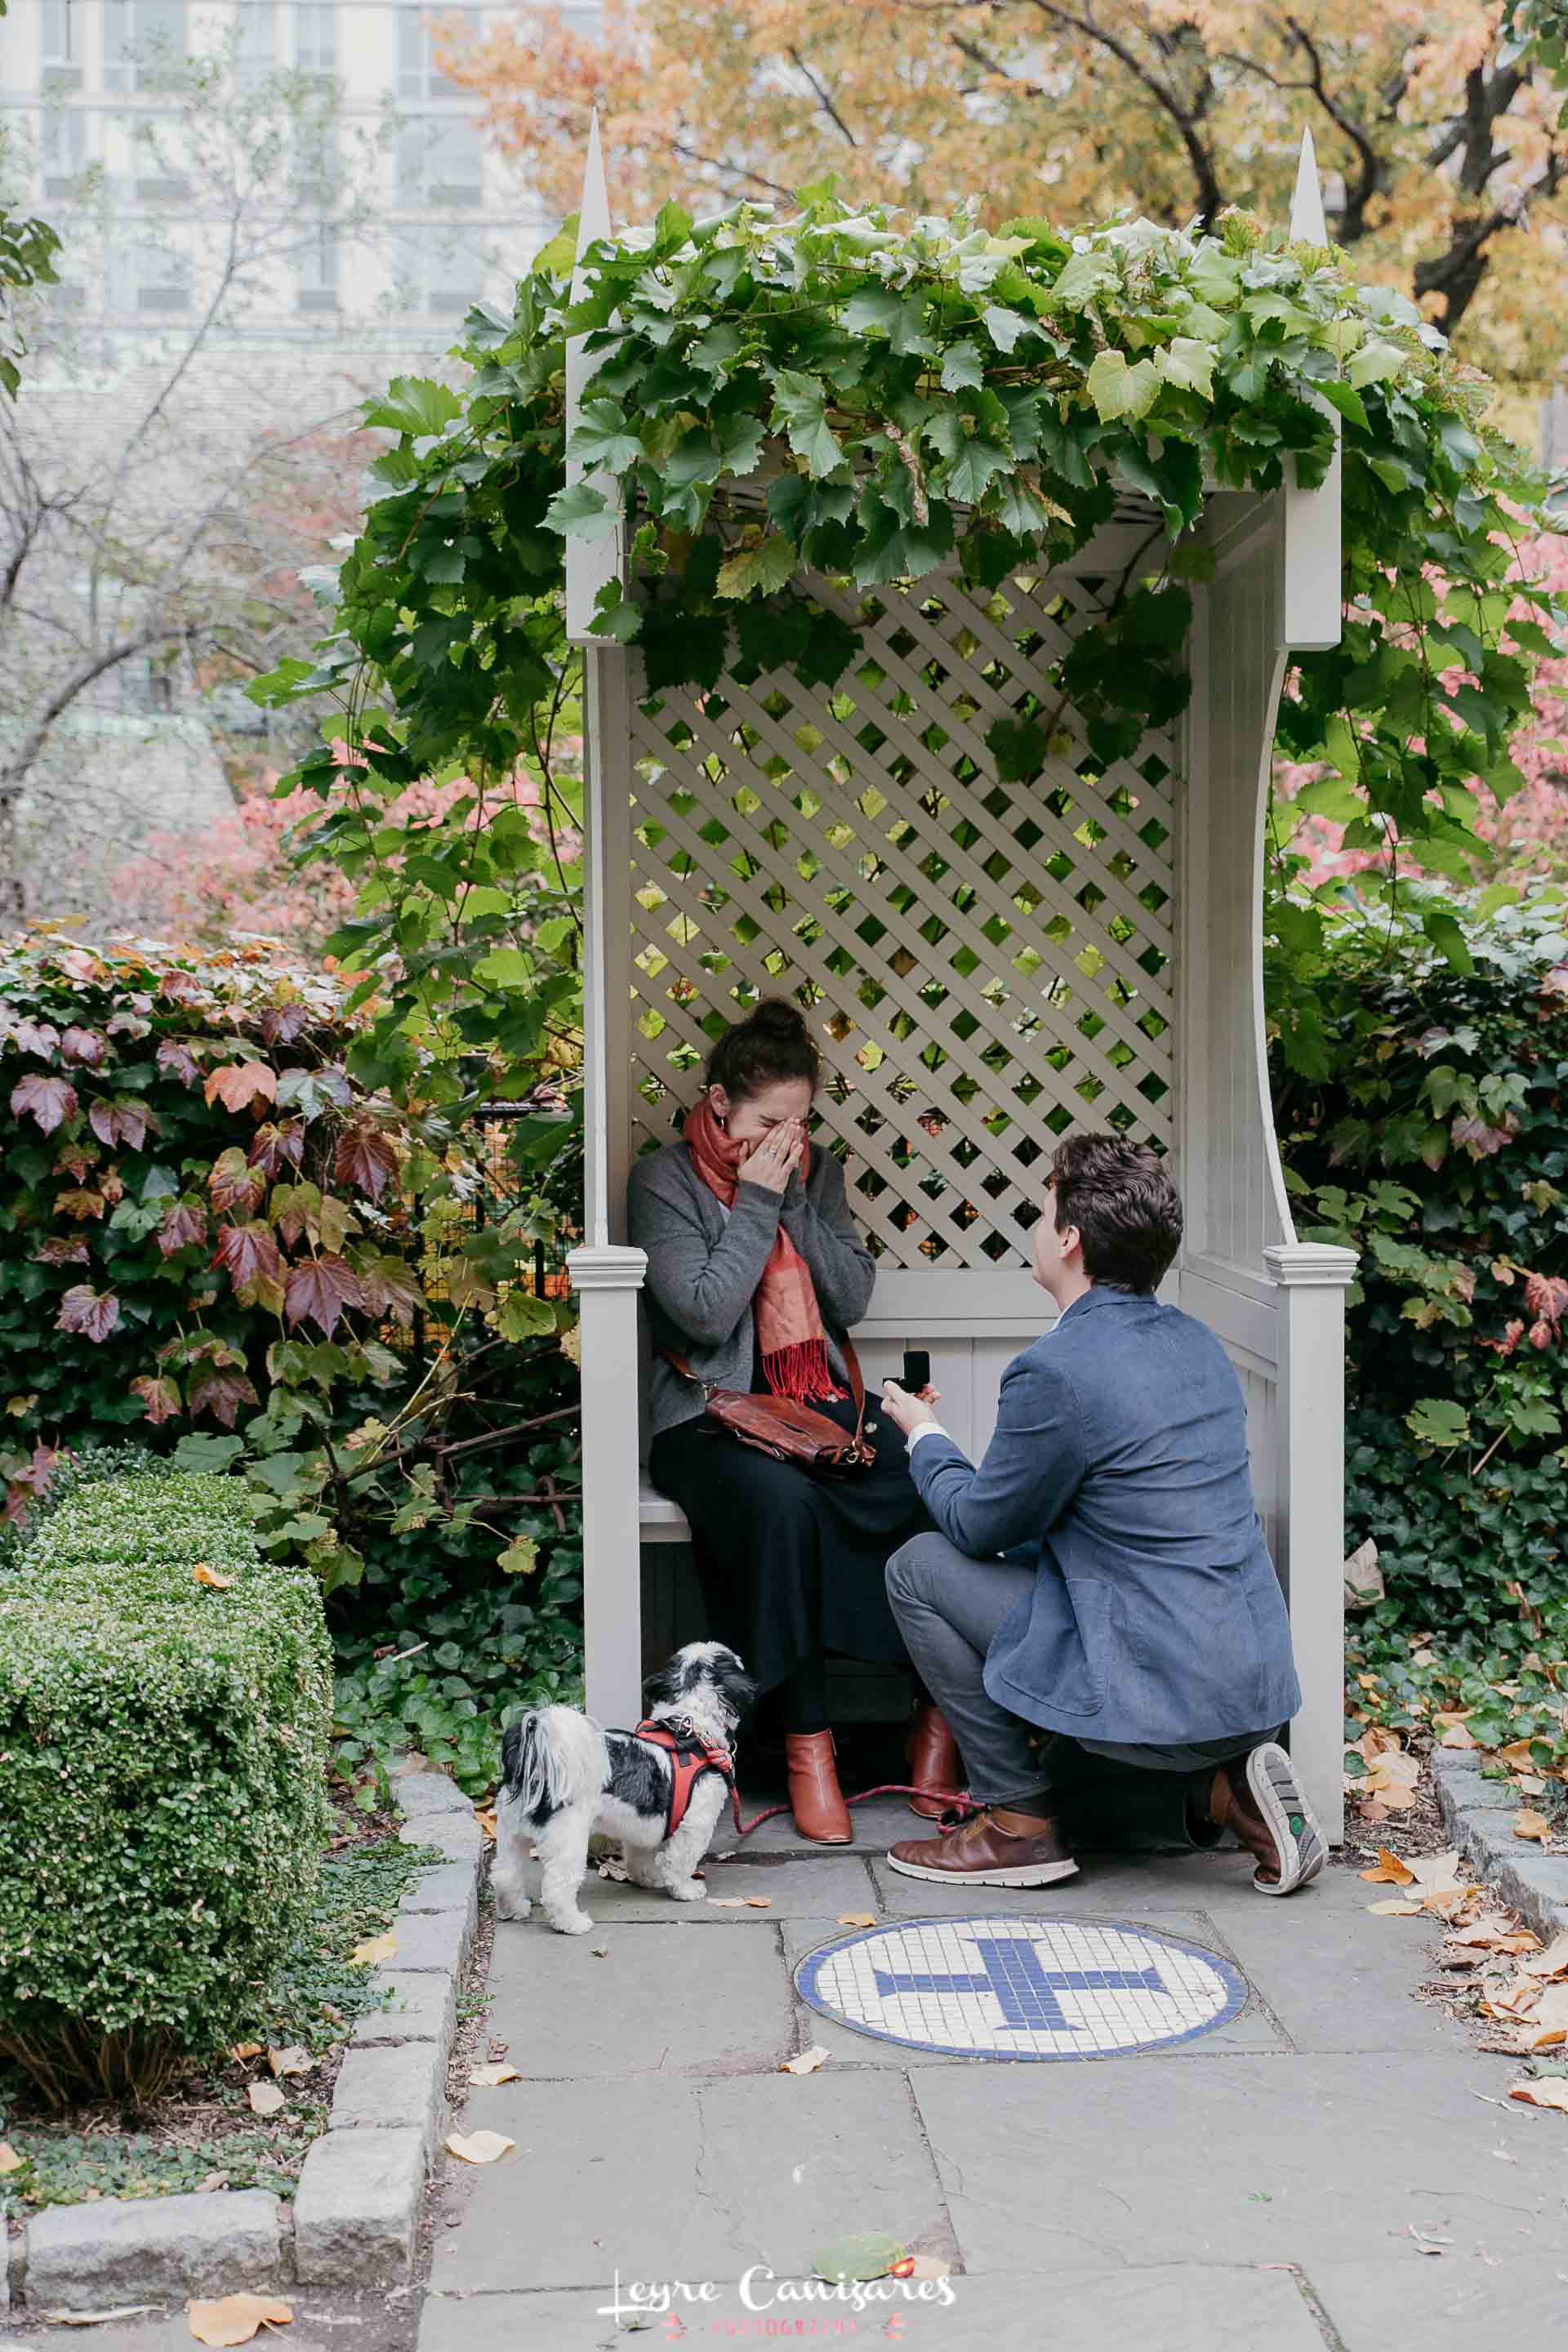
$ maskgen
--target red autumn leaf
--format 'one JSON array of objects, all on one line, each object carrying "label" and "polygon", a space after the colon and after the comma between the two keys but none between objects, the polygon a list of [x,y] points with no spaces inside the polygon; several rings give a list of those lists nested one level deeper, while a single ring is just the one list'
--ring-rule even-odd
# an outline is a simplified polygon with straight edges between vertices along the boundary
[{"label": "red autumn leaf", "polygon": [[257,1403],[258,1400],[250,1381],[241,1372],[214,1368],[199,1373],[191,1381],[188,1392],[189,1409],[193,1414],[210,1410],[226,1428],[234,1429],[238,1405],[243,1402]]},{"label": "red autumn leaf", "polygon": [[345,1309],[362,1309],[365,1301],[355,1273],[342,1257],[329,1255],[312,1259],[289,1270],[286,1286],[286,1317],[290,1329],[305,1319],[312,1320],[330,1339]]},{"label": "red autumn leaf", "polygon": [[1525,1280],[1525,1300],[1530,1315],[1534,1318],[1558,1323],[1568,1314],[1568,1280],[1531,1272]]},{"label": "red autumn leaf", "polygon": [[61,1054],[64,1061],[93,1068],[100,1067],[108,1055],[107,1041],[99,1033],[76,1025],[66,1028],[61,1039]]},{"label": "red autumn leaf", "polygon": [[1503,1339],[1482,1339],[1478,1344],[1484,1349],[1497,1353],[1505,1360],[1513,1353],[1525,1331],[1523,1320],[1513,1318],[1507,1323]]},{"label": "red autumn leaf", "polygon": [[237,1291],[258,1280],[277,1281],[284,1265],[272,1229],[263,1221],[253,1221],[241,1224],[230,1224],[221,1227],[217,1250],[212,1264],[226,1268]]},{"label": "red autumn leaf", "polygon": [[165,1039],[158,1046],[155,1058],[159,1070],[178,1077],[187,1087],[196,1083],[200,1076],[199,1067],[186,1043],[179,1039]]},{"label": "red autumn leaf", "polygon": [[258,1128],[247,1155],[248,1164],[270,1180],[278,1178],[286,1167],[300,1168],[303,1158],[304,1136],[302,1124],[293,1119],[280,1123],[265,1122]]},{"label": "red autumn leaf", "polygon": [[61,1174],[68,1173],[79,1185],[85,1182],[89,1173],[100,1156],[95,1145],[88,1142],[84,1139],[68,1146],[63,1150],[54,1164],[53,1173]]},{"label": "red autumn leaf", "polygon": [[89,950],[74,948],[58,957],[59,967],[70,977],[80,982],[89,982],[105,976],[105,967],[100,960]]},{"label": "red autumn leaf", "polygon": [[1554,1336],[1554,1327],[1545,1318],[1536,1320],[1530,1328],[1528,1336],[1531,1346],[1538,1351],[1543,1351],[1551,1346]]},{"label": "red autumn leaf", "polygon": [[16,1022],[11,1030],[12,1039],[22,1052],[34,1054],[44,1059],[51,1059],[60,1042],[59,1031],[51,1024],[37,1022],[24,1016]]},{"label": "red autumn leaf", "polygon": [[1460,1116],[1454,1119],[1450,1131],[1453,1141],[1463,1147],[1473,1160],[1494,1156],[1511,1139],[1514,1130],[1511,1127],[1496,1128],[1476,1116]]},{"label": "red autumn leaf", "polygon": [[17,1118],[29,1113],[45,1134],[51,1133],[77,1111],[78,1098],[74,1087],[64,1078],[29,1072],[15,1086],[10,1097],[10,1108]]},{"label": "red autumn leaf", "polygon": [[265,1064],[253,1061],[222,1066],[209,1074],[204,1092],[208,1106],[219,1098],[229,1110],[237,1112],[258,1101],[271,1102],[277,1097],[276,1074]]},{"label": "red autumn leaf", "polygon": [[94,1218],[102,1219],[106,1198],[102,1192],[88,1189],[62,1190],[56,1197],[57,1210],[79,1221]]},{"label": "red autumn leaf", "polygon": [[152,1024],[140,1013],[128,1010],[121,1010],[112,1014],[105,1025],[108,1035],[124,1034],[138,1041],[150,1034]]},{"label": "red autumn leaf", "polygon": [[420,1295],[417,1284],[411,1278],[403,1262],[395,1256],[382,1256],[360,1263],[358,1269],[365,1310],[379,1318],[391,1315],[405,1328],[410,1328]]},{"label": "red autumn leaf", "polygon": [[395,1174],[399,1165],[398,1155],[390,1139],[376,1128],[366,1125],[347,1129],[340,1138],[333,1170],[339,1181],[355,1183],[374,1202],[378,1202],[389,1178]]},{"label": "red autumn leaf", "polygon": [[89,1263],[89,1255],[85,1236],[49,1235],[35,1253],[35,1262],[54,1265]]},{"label": "red autumn leaf", "polygon": [[232,1145],[220,1153],[209,1174],[208,1188],[213,1205],[219,1213],[234,1211],[245,1214],[260,1206],[268,1189],[264,1176],[248,1165],[243,1150]]},{"label": "red autumn leaf", "polygon": [[166,1260],[182,1249],[205,1241],[207,1232],[207,1219],[205,1210],[182,1202],[176,1203],[167,1211],[156,1235],[157,1246]]},{"label": "red autumn leaf", "polygon": [[270,1046],[292,1044],[309,1025],[310,1016],[308,1008],[299,1003],[264,1009],[258,1024],[264,1041]]},{"label": "red autumn leaf", "polygon": [[172,968],[159,974],[159,993],[168,1000],[190,1005],[204,1003],[208,1001],[208,990],[195,975],[175,968]]},{"label": "red autumn leaf", "polygon": [[92,1104],[89,1111],[89,1120],[93,1131],[106,1146],[112,1148],[122,1143],[132,1150],[141,1150],[150,1129],[156,1129],[156,1120],[144,1107],[134,1102],[100,1099]]},{"label": "red autumn leaf", "polygon": [[62,1299],[56,1328],[61,1331],[79,1334],[100,1343],[117,1325],[121,1317],[118,1297],[112,1292],[96,1293],[88,1285],[79,1285],[68,1291]]},{"label": "red autumn leaf", "polygon": [[180,1415],[184,1409],[179,1387],[172,1378],[143,1375],[130,1382],[130,1391],[142,1399],[148,1421],[155,1426]]}]

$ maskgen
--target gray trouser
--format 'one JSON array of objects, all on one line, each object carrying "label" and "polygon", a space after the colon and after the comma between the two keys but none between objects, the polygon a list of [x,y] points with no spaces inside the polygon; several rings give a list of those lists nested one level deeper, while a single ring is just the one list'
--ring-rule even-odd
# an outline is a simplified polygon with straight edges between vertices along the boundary
[{"label": "gray trouser", "polygon": [[[909,1540],[889,1559],[887,1591],[915,1668],[949,1723],[963,1756],[970,1791],[981,1803],[1008,1807],[1031,1799],[1037,1811],[1047,1797],[1089,1826],[1118,1830],[1158,1827],[1179,1843],[1194,1839],[1186,1797],[1201,1798],[1215,1769],[1275,1735],[1273,1728],[1216,1741],[1174,1746],[1121,1745],[1039,1732],[999,1705],[986,1691],[982,1678],[987,1650],[1005,1617],[1033,1589],[1037,1571],[1028,1566],[971,1559],[939,1533],[927,1533]],[[1206,1843],[1199,1824],[1195,1842]]]}]

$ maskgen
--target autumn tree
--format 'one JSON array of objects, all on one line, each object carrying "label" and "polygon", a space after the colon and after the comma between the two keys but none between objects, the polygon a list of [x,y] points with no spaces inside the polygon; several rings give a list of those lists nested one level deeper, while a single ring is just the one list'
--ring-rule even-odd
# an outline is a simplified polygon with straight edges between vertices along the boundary
[{"label": "autumn tree", "polygon": [[489,99],[491,130],[564,213],[575,204],[589,109],[600,109],[617,207],[637,216],[664,198],[783,198],[831,172],[852,196],[939,211],[969,195],[989,221],[1043,215],[1063,225],[1102,219],[1121,206],[1178,226],[1237,205],[1284,220],[1302,128],[1311,126],[1324,173],[1331,229],[1363,280],[1396,284],[1469,356],[1515,385],[1538,384],[1552,373],[1564,340],[1561,284],[1568,138],[1556,128],[1562,99],[1538,56],[1547,1],[1315,0],[1294,9],[1247,0],[605,0],[597,40],[533,8],[477,43],[451,26],[446,49],[451,74]]}]

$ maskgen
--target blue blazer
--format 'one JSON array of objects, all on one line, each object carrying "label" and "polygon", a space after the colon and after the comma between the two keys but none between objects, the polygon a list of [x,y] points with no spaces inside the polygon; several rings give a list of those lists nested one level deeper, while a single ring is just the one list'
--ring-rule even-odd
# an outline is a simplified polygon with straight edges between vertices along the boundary
[{"label": "blue blazer", "polygon": [[978,1469],[945,1433],[921,1439],[910,1456],[912,1476],[932,1521],[962,1551],[981,1561],[1002,1554],[1037,1565],[1035,1589],[1005,1618],[989,1648],[983,1679],[988,1694],[1009,1711],[1051,1730],[1112,1744],[1179,1745],[1271,1730],[1291,1718],[1300,1702],[1286,1608],[1253,1500],[1241,1387],[1219,1341],[1206,1327],[1153,1297],[1093,1286],[1005,1370],[994,1437]]}]

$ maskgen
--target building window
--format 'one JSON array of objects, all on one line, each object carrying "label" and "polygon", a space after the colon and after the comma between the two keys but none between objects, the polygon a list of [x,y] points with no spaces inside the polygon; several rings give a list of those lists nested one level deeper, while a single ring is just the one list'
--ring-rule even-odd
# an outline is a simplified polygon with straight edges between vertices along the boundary
[{"label": "building window", "polygon": [[300,0],[296,9],[295,65],[300,73],[334,74],[338,68],[337,16],[335,0]]},{"label": "building window", "polygon": [[[466,95],[460,85],[446,78],[436,62],[433,16],[417,0],[405,0],[399,15],[399,95],[405,99],[421,100],[436,97]],[[442,8],[437,2],[433,16],[443,30],[458,30],[467,38],[478,38],[480,27],[478,7]]]},{"label": "building window", "polygon": [[336,311],[340,308],[339,285],[340,241],[336,226],[322,221],[311,232],[300,252],[297,296],[297,308],[303,312]]},{"label": "building window", "polygon": [[147,319],[189,312],[193,304],[191,271],[188,257],[172,247],[150,241],[124,244],[114,256],[112,289],[114,308],[133,317]]},{"label": "building window", "polygon": [[77,184],[89,162],[89,118],[86,110],[56,105],[46,108],[42,115],[40,144],[44,197],[48,200],[69,200],[76,194]]},{"label": "building window", "polygon": [[483,205],[482,144],[475,123],[467,117],[407,118],[399,124],[396,161],[396,199],[400,208],[470,209]]},{"label": "building window", "polygon": [[486,247],[482,230],[430,224],[403,231],[395,244],[395,299],[405,310],[443,318],[460,317],[483,296],[486,273]]},{"label": "building window", "polygon": [[278,67],[277,0],[237,0],[237,37],[235,59],[235,79],[241,87],[253,88],[266,81]]},{"label": "building window", "polygon": [[338,121],[335,116],[297,122],[293,136],[293,201],[297,208],[309,215],[326,213],[336,205],[340,194],[341,163]]},{"label": "building window", "polygon": [[79,89],[81,77],[79,0],[42,0],[41,36],[42,85],[46,92]]},{"label": "building window", "polygon": [[163,119],[151,112],[139,119],[131,117],[132,137],[132,186],[137,201],[159,204],[173,204],[185,201],[189,193],[188,184],[160,135]]},{"label": "building window", "polygon": [[104,0],[105,46],[105,87],[111,89],[155,89],[167,87],[184,61],[187,51],[186,0]]}]

